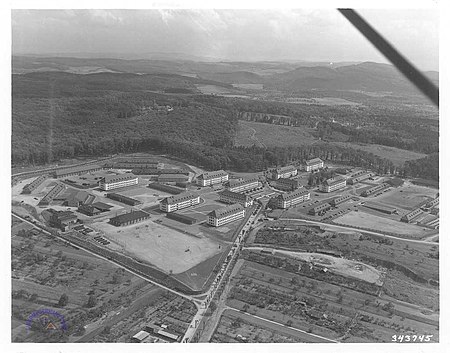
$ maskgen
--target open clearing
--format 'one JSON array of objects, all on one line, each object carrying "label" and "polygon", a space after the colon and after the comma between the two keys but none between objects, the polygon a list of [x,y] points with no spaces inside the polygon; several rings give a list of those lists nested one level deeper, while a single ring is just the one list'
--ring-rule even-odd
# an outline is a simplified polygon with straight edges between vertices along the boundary
[{"label": "open clearing", "polygon": [[377,231],[393,233],[412,237],[413,238],[420,238],[427,233],[421,227],[382,217],[359,211],[359,212],[352,211],[333,220],[335,223],[345,225],[365,228],[366,229],[372,229]]},{"label": "open clearing", "polygon": [[171,271],[175,274],[183,272],[220,252],[218,243],[207,238],[197,238],[158,224],[151,221],[146,221],[133,225],[121,227],[117,227],[105,222],[95,224],[91,227],[105,233],[105,237],[109,239],[113,242],[120,245],[120,250],[134,257],[148,262],[156,266],[167,273]]},{"label": "open clearing", "polygon": [[251,146],[254,144],[258,145],[257,141],[262,144],[268,147],[271,146],[291,146],[307,144],[311,144],[317,141],[310,133],[313,129],[305,127],[296,127],[262,123],[249,121],[239,121],[239,129],[235,141],[235,145],[240,146]]},{"label": "open clearing", "polygon": [[328,268],[334,272],[346,276],[354,277],[371,283],[382,285],[381,273],[373,267],[362,263],[345,259],[317,253],[305,253],[280,250],[275,250],[275,253],[278,253],[310,262],[319,264]]},{"label": "open clearing", "polygon": [[376,198],[377,201],[387,205],[389,205],[400,208],[405,209],[411,210],[418,207],[423,202],[435,197],[438,191],[435,189],[427,187],[415,185],[406,181],[405,184],[401,187],[394,189],[387,193],[384,193]]}]

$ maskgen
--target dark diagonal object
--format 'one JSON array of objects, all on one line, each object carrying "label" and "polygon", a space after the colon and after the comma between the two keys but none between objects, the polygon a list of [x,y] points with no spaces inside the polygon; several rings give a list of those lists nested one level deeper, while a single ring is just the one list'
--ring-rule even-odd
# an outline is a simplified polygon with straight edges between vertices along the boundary
[{"label": "dark diagonal object", "polygon": [[338,9],[338,11],[362,33],[393,65],[405,76],[424,94],[439,108],[439,89],[422,73],[418,70],[407,60],[388,42],[376,31],[358,14],[352,9]]}]

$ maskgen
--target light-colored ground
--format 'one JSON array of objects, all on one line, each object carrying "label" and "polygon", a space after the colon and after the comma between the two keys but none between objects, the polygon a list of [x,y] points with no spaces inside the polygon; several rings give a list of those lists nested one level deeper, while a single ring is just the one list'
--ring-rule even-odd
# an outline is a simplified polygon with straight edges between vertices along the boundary
[{"label": "light-colored ground", "polygon": [[365,228],[383,232],[389,232],[408,236],[408,235],[416,238],[425,234],[424,229],[418,226],[374,215],[360,211],[358,212],[352,211],[340,217],[339,217],[334,220],[335,223],[345,225]]},{"label": "light-colored ground", "polygon": [[93,228],[101,231],[105,233],[105,237],[120,245],[121,250],[136,258],[144,260],[149,262],[166,272],[181,273],[216,254],[220,252],[218,243],[205,237],[199,238],[184,234],[180,232],[148,220],[137,224],[123,227],[116,227],[105,222],[98,223],[90,226]]},{"label": "light-colored ground", "polygon": [[362,263],[345,259],[317,253],[304,253],[281,250],[275,250],[276,253],[279,253],[311,262],[317,263],[324,266],[337,273],[347,276],[353,277],[372,283],[382,284],[382,273],[373,267]]}]

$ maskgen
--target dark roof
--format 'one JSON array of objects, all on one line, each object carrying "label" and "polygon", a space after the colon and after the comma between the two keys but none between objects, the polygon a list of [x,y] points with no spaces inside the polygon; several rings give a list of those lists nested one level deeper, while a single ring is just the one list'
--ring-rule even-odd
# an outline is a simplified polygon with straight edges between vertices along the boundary
[{"label": "dark roof", "polygon": [[327,185],[329,186],[332,186],[338,184],[339,184],[346,181],[342,176],[336,176],[336,177],[328,179],[323,183]]},{"label": "dark roof", "polygon": [[99,209],[91,205],[86,205],[84,204],[78,207],[79,212],[80,211],[84,211],[92,213],[99,213],[100,211]]},{"label": "dark roof", "polygon": [[298,179],[281,178],[277,180],[277,183],[289,185],[298,185],[300,183]]},{"label": "dark roof", "polygon": [[192,199],[194,199],[198,197],[198,195],[190,192],[187,192],[176,195],[170,196],[162,200],[161,203],[170,205],[180,203],[178,202],[186,201]]},{"label": "dark roof", "polygon": [[333,202],[337,203],[342,202],[351,198],[353,196],[351,195],[343,195],[345,196],[340,196],[335,198],[334,200],[333,198]]},{"label": "dark roof", "polygon": [[321,204],[320,204],[312,208],[311,210],[318,211],[328,208],[329,208],[332,206],[328,203],[323,203]]},{"label": "dark roof", "polygon": [[135,179],[138,177],[132,174],[122,174],[120,175],[105,176],[105,177],[101,179],[102,182],[107,183],[112,183],[127,180]]},{"label": "dark roof", "polygon": [[397,210],[396,209],[395,207],[387,206],[371,202],[365,202],[363,206],[373,209],[390,212],[394,213],[393,212]]},{"label": "dark roof", "polygon": [[161,179],[167,178],[168,179],[174,179],[187,180],[188,178],[189,177],[183,174],[162,174],[158,176],[158,180]]},{"label": "dark roof", "polygon": [[294,171],[298,169],[297,168],[291,165],[283,167],[281,167],[276,169],[276,172],[279,174],[281,174]]},{"label": "dark roof", "polygon": [[225,176],[229,174],[223,170],[217,170],[219,171],[206,172],[198,176],[198,180],[199,179],[207,180]]},{"label": "dark roof", "polygon": [[60,169],[55,170],[55,174],[56,176],[61,175],[77,173],[88,172],[92,170],[95,170],[103,168],[102,167],[98,165],[92,164],[91,165],[79,166],[70,168]]},{"label": "dark roof", "polygon": [[317,164],[322,162],[324,161],[319,158],[312,158],[314,159],[307,160],[306,163],[308,165],[312,165]]},{"label": "dark roof", "polygon": [[91,205],[99,209],[104,209],[108,210],[112,208],[113,206],[106,203],[100,202],[96,202]]},{"label": "dark roof", "polygon": [[229,197],[237,199],[244,201],[250,200],[250,197],[247,195],[240,193],[235,192],[228,190],[224,190],[220,192],[219,191],[219,196]]},{"label": "dark roof", "polygon": [[232,204],[232,205],[219,209],[213,211],[208,214],[208,216],[211,216],[215,218],[219,218],[220,219],[225,217],[239,212],[243,210],[244,210],[243,206],[239,204]]},{"label": "dark roof", "polygon": [[306,194],[310,194],[310,192],[302,187],[303,188],[298,189],[294,191],[281,194],[277,197],[281,200],[286,201],[292,200],[298,197],[308,195]]},{"label": "dark roof", "polygon": [[257,178],[248,178],[250,179],[238,178],[240,179],[230,180],[228,183],[228,187],[233,188],[239,186],[241,186],[252,183],[260,180]]},{"label": "dark roof", "polygon": [[111,218],[110,221],[112,221],[116,223],[127,223],[127,222],[139,219],[146,217],[150,217],[151,216],[147,213],[143,211],[139,210],[140,211],[134,211]]}]

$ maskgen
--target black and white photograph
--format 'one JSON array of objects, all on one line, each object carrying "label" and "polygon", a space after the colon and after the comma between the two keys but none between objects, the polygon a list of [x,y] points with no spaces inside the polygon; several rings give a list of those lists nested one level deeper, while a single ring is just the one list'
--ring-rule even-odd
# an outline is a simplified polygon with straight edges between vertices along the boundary
[{"label": "black and white photograph", "polygon": [[446,253],[440,227],[440,179],[448,181],[443,148],[443,128],[448,126],[438,104],[449,105],[439,90],[445,63],[442,59],[442,2],[423,0],[390,7],[387,1],[360,3],[271,2],[234,4],[198,2],[149,4],[118,2],[65,7],[63,3],[17,3],[7,10],[6,67],[5,121],[2,153],[4,160],[4,283],[4,335],[12,352],[36,352],[49,342],[47,351],[171,351],[165,343],[209,343],[214,345],[188,345],[186,349],[273,350],[359,350],[437,352],[447,343],[443,311]]}]

